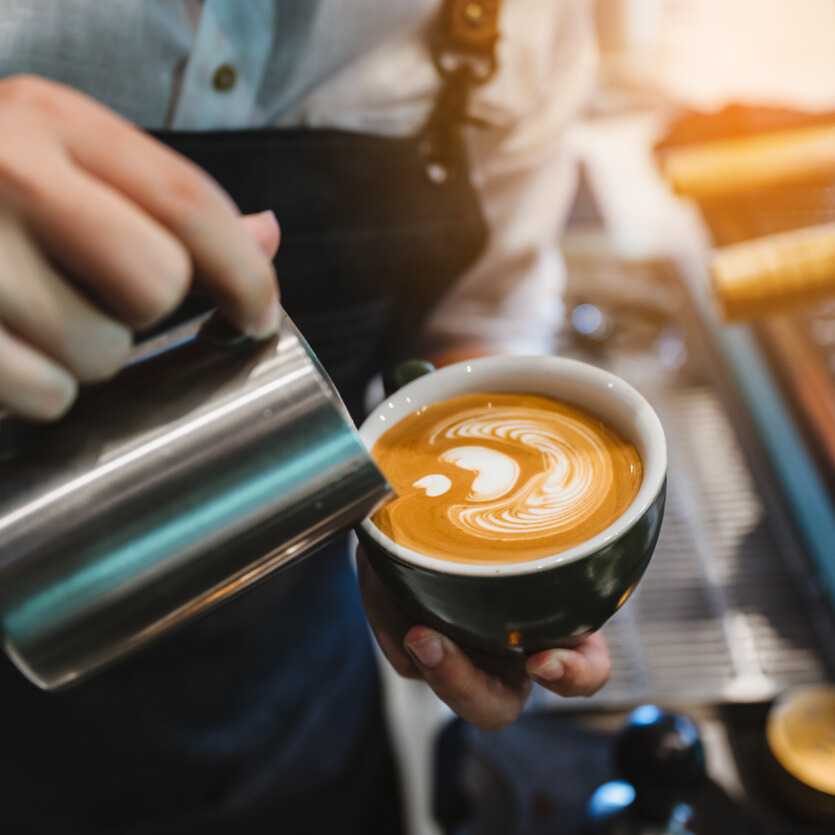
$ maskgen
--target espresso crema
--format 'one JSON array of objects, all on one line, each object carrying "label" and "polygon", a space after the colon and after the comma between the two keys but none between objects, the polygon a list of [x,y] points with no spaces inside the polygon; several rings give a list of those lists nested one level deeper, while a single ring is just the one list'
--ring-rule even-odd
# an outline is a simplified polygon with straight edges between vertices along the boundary
[{"label": "espresso crema", "polygon": [[374,515],[373,522],[395,542],[428,556],[459,562],[522,562],[555,554],[585,542],[611,525],[633,501],[642,481],[643,469],[637,450],[615,427],[583,408],[542,396],[522,393],[481,393],[465,395],[421,408],[386,431],[373,446],[372,455],[399,496]]}]

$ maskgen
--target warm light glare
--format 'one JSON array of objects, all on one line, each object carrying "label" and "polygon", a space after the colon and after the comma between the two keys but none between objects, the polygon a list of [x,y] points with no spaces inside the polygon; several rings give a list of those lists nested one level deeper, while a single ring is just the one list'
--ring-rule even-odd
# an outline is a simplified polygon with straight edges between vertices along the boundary
[{"label": "warm light glare", "polygon": [[661,88],[674,98],[699,109],[714,110],[733,100],[811,110],[835,107],[835,3],[830,0],[652,0],[601,0],[597,17],[607,32],[610,49],[620,50],[618,72],[650,88]]}]

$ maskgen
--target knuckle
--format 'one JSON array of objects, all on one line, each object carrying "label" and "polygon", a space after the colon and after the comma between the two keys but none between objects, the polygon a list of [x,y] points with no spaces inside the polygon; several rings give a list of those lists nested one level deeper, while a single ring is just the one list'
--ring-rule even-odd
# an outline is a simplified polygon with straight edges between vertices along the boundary
[{"label": "knuckle", "polygon": [[40,77],[25,73],[19,73],[7,77],[0,81],[0,102],[28,102],[37,96],[40,88],[46,84]]},{"label": "knuckle", "polygon": [[466,679],[459,676],[455,676],[447,679],[446,681],[441,683],[449,700],[459,704],[465,705],[475,703],[477,695],[476,689],[471,682]]},{"label": "knuckle", "polygon": [[517,701],[505,700],[501,703],[495,704],[488,710],[482,710],[481,715],[471,724],[476,724],[483,731],[493,732],[502,730],[515,722],[521,713],[524,702],[524,698]]},{"label": "knuckle", "polygon": [[507,717],[501,716],[491,716],[485,717],[473,723],[477,726],[479,730],[487,732],[496,732],[502,730],[512,724],[516,717],[516,715]]},{"label": "knuckle", "polygon": [[567,688],[566,696],[570,696],[591,697],[604,687],[607,682],[609,677],[609,672],[604,675],[599,675],[593,680],[581,681]]},{"label": "knuckle", "polygon": [[141,280],[134,280],[131,302],[133,312],[132,323],[140,327],[151,324],[174,310],[186,295],[191,282],[191,261],[184,247],[176,244],[162,247],[154,261],[154,267],[142,276]]},{"label": "knuckle", "polygon": [[32,149],[26,142],[11,140],[0,145],[0,192],[4,198],[5,209],[9,210],[23,203],[38,201],[42,202],[48,199],[47,189],[33,168]]},{"label": "knuckle", "polygon": [[173,301],[173,295],[169,294],[155,284],[146,283],[141,290],[135,292],[125,305],[125,313],[119,318],[132,328],[139,329],[148,327],[156,323],[175,309],[176,305]]},{"label": "knuckle", "polygon": [[11,76],[0,81],[0,104],[20,108],[50,117],[61,115],[63,109],[61,105],[62,97],[62,87],[56,83],[35,75],[23,73]]},{"label": "knuckle", "polygon": [[170,221],[176,229],[191,229],[199,225],[208,210],[209,202],[217,191],[217,187],[211,177],[195,165],[184,161],[176,166],[175,170],[170,172],[165,179],[165,185]]},{"label": "knuckle", "polygon": [[611,668],[609,668],[594,682],[590,684],[585,695],[592,696],[602,689],[608,683],[611,673]]}]

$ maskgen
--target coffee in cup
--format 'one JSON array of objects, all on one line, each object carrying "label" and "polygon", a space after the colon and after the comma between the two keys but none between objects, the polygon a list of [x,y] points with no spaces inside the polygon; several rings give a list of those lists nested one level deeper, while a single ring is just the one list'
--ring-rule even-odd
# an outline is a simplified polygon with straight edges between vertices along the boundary
[{"label": "coffee in cup", "polygon": [[632,503],[642,483],[643,467],[636,448],[622,432],[599,415],[576,405],[529,392],[477,392],[422,406],[385,432],[374,444],[371,454],[399,496],[375,514],[372,522],[394,542],[428,556],[458,562],[496,563],[523,562],[559,553],[591,539],[614,523]]}]

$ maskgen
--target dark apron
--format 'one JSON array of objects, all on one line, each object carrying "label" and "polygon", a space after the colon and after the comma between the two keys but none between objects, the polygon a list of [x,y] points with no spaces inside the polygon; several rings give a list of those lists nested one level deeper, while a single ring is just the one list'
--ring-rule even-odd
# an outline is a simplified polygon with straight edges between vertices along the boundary
[{"label": "dark apron", "polygon": [[[237,833],[397,832],[396,789],[382,728],[374,657],[344,539],[87,683],[65,693],[45,694],[32,687],[2,655],[0,670],[0,831],[4,833]],[[426,176],[417,138],[388,139],[331,130],[261,131],[164,135],[165,140],[215,175],[246,214],[272,208],[282,224],[282,243],[276,261],[283,303],[327,369],[356,419],[361,416],[365,387],[380,367],[404,353],[428,310],[454,279],[477,257],[487,239],[484,221],[464,171],[439,185]],[[200,299],[188,302],[179,318],[198,312]]]}]

